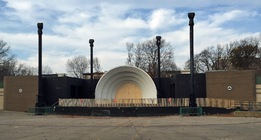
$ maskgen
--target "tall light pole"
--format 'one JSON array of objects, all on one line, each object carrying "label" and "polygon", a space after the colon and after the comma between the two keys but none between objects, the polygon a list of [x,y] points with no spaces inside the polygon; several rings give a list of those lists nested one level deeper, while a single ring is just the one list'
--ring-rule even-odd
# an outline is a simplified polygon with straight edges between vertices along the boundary
[{"label": "tall light pole", "polygon": [[194,22],[193,20],[195,16],[195,13],[193,12],[189,13],[188,14],[189,21],[190,31],[190,67],[191,83],[191,91],[189,95],[190,98],[189,107],[197,107],[195,96],[194,87],[195,87],[194,84],[194,38],[193,33],[194,35],[193,31],[194,32],[193,30]]},{"label": "tall light pole", "polygon": [[161,97],[161,79],[160,74],[161,76],[160,71],[160,50],[161,40],[161,36],[156,36],[156,42],[158,53],[158,97]]},{"label": "tall light pole", "polygon": [[[44,107],[45,105],[45,101],[44,96],[42,90],[42,36],[43,32],[42,31],[43,27],[43,23],[37,23],[38,31],[38,95],[37,102],[35,106],[38,107]],[[40,115],[44,113],[45,112],[40,112],[43,110],[39,109],[39,111],[37,108],[36,113],[36,115]]]},{"label": "tall light pole", "polygon": [[90,51],[91,51],[90,56],[90,60],[91,62],[90,63],[91,67],[90,65],[91,79],[91,95],[93,96],[94,95],[93,84],[93,50],[94,44],[93,46],[94,40],[95,39],[89,39],[90,47]]}]

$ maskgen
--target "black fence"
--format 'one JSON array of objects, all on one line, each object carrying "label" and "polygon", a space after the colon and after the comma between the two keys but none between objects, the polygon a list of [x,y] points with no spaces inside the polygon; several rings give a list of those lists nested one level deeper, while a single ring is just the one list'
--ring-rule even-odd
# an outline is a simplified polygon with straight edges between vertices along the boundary
[{"label": "black fence", "polygon": [[236,103],[236,106],[237,110],[244,111],[261,111],[261,102],[248,102],[244,101],[246,102],[240,102]]}]

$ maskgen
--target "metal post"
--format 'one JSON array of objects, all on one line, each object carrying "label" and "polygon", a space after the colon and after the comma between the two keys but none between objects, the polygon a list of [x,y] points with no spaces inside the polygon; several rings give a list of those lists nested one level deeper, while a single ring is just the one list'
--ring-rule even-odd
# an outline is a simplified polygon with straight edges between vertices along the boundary
[{"label": "metal post", "polygon": [[194,45],[194,41],[193,30],[194,22],[193,20],[195,16],[195,14],[193,11],[192,13],[188,13],[189,22],[190,30],[190,67],[191,83],[191,92],[189,97],[190,97],[189,107],[197,107],[195,96],[194,89],[194,49],[193,51]]},{"label": "metal post", "polygon": [[161,97],[161,80],[160,65],[160,50],[161,40],[161,36],[156,36],[156,43],[158,51],[158,97]]},{"label": "metal post", "polygon": [[91,54],[90,55],[90,62],[91,60],[90,65],[91,79],[91,95],[93,96],[94,95],[93,84],[93,48],[94,44],[93,46],[94,40],[95,39],[89,39],[90,47]]},{"label": "metal post", "polygon": [[[42,36],[43,32],[42,31],[43,27],[43,23],[37,23],[38,31],[38,98],[37,102],[35,106],[38,107],[44,107],[45,105],[45,101],[44,96],[42,92]],[[36,115],[40,115],[45,112],[37,111],[36,109]]]}]

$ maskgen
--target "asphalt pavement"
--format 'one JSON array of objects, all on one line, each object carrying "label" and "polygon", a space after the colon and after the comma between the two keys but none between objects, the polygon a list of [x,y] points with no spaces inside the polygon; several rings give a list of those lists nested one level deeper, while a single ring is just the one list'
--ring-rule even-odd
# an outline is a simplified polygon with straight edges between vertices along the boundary
[{"label": "asphalt pavement", "polygon": [[166,140],[173,139],[177,140],[181,139],[206,140],[247,140],[261,140],[261,118],[256,118],[213,116],[194,116],[186,117],[178,116],[144,117],[91,117],[81,116],[59,115],[40,115],[36,116],[28,113],[20,112],[0,111],[0,140],[76,140]]}]

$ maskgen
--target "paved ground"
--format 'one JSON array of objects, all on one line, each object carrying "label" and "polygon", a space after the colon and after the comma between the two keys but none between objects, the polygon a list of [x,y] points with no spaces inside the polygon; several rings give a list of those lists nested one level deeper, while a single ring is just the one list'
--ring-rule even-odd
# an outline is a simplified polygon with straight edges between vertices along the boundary
[{"label": "paved ground", "polygon": [[82,140],[138,140],[157,140],[180,139],[186,139],[200,140],[204,139],[209,140],[221,139],[250,140],[261,140],[261,118],[225,117],[210,116],[190,117],[173,116],[157,117],[89,117],[71,116],[49,115],[40,116],[28,115],[27,113],[15,112],[0,111],[0,140],[16,140],[14,139],[22,140],[68,140],[68,139],[75,140],[79,139]]}]

